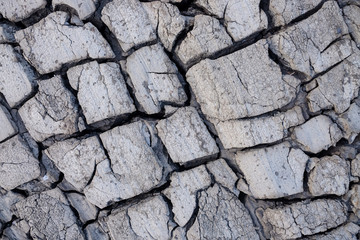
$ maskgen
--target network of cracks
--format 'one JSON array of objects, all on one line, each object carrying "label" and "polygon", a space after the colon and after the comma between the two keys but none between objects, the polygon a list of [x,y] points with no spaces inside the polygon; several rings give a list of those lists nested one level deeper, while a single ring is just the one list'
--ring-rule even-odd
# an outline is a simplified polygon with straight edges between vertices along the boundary
[{"label": "network of cracks", "polygon": [[356,0],[251,0],[47,0],[0,0],[0,239],[179,239],[336,239],[355,240],[360,238],[360,96],[360,2]]}]

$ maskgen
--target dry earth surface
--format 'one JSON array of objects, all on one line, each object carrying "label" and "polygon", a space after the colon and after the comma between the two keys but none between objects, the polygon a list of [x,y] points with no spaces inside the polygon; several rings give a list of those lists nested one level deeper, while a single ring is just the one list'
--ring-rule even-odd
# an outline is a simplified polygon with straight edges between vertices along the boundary
[{"label": "dry earth surface", "polygon": [[196,239],[300,239],[355,240],[360,238],[360,0],[107,0],[0,0],[0,239],[70,239],[100,240],[117,239],[191,240]]}]

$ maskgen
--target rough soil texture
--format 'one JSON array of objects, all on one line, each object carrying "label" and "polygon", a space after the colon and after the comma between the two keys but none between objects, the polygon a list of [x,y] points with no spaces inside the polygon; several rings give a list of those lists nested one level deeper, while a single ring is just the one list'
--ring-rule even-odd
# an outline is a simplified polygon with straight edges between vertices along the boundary
[{"label": "rough soil texture", "polygon": [[0,240],[46,239],[63,240],[86,239],[90,240],[131,239],[175,240],[220,239],[262,240],[266,239],[353,240],[360,238],[360,0],[64,0],[0,0]]}]

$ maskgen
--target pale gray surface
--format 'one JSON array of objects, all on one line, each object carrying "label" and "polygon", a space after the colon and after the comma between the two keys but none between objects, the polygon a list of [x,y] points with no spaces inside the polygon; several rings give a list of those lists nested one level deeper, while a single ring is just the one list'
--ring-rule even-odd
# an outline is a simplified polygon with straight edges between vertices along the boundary
[{"label": "pale gray surface", "polygon": [[293,20],[302,15],[313,9],[321,3],[321,0],[305,0],[301,1],[295,0],[270,0],[269,7],[270,13],[273,19],[274,25],[277,26],[284,25],[289,23]]},{"label": "pale gray surface", "polygon": [[3,23],[1,24],[0,25],[0,43],[16,43],[14,35],[17,29],[18,28],[14,26],[9,24]]},{"label": "pale gray surface", "polygon": [[303,192],[303,178],[306,165],[309,157],[300,150],[298,149],[291,148],[290,144],[286,142],[270,147],[237,152],[235,158],[236,163],[244,174],[246,180],[249,185],[249,189],[251,193],[255,198],[266,199],[278,198]]},{"label": "pale gray surface", "polygon": [[34,156],[25,142],[18,134],[10,139],[5,142],[0,144],[0,172],[2,177],[0,179],[0,187],[9,190],[13,189],[22,184],[30,181],[40,176],[40,169],[38,160]]},{"label": "pale gray surface", "polygon": [[297,87],[300,83],[299,80],[288,75],[283,77],[279,66],[268,57],[268,46],[265,40],[261,40],[243,49],[215,60],[204,60],[190,68],[186,75],[186,77],[194,93],[203,113],[209,118],[213,118],[220,121],[230,120],[259,115],[282,107],[293,100],[297,92]]},{"label": "pale gray surface", "polygon": [[11,221],[13,212],[13,206],[18,202],[24,199],[24,196],[23,196],[19,194],[8,191],[8,192],[4,194],[0,193],[0,207],[1,205],[0,214],[0,220],[3,222],[7,222]]},{"label": "pale gray surface", "polygon": [[360,154],[356,155],[356,158],[351,161],[351,175],[354,176],[360,177]]},{"label": "pale gray surface", "polygon": [[151,197],[139,203],[119,211],[113,213],[105,219],[108,228],[109,228],[111,238],[115,240],[132,239],[156,239],[163,240],[169,239],[171,232],[170,226],[168,224],[170,215],[169,208],[161,196],[154,196],[156,197]]},{"label": "pale gray surface", "polygon": [[19,110],[19,114],[31,136],[37,141],[43,141],[48,138],[55,135],[67,135],[72,134],[78,131],[80,126],[78,125],[80,117],[78,113],[78,108],[75,102],[75,98],[71,92],[67,89],[66,89],[60,76],[56,76],[49,79],[39,81],[39,90],[37,94],[23,105]]},{"label": "pale gray surface", "polygon": [[182,172],[172,174],[171,179],[170,177],[171,182],[170,186],[164,190],[164,194],[169,198],[173,206],[174,219],[176,223],[183,227],[190,219],[196,206],[196,200],[197,192],[210,186],[211,182],[210,176],[204,166],[201,166]]},{"label": "pale gray surface", "polygon": [[224,24],[234,41],[239,41],[257,32],[267,28],[268,24],[266,14],[259,8],[260,0],[249,1],[235,0],[197,0],[195,4],[203,8],[208,12],[220,18],[224,18]]},{"label": "pale gray surface", "polygon": [[106,155],[101,146],[97,137],[95,136],[80,141],[75,139],[71,139],[53,144],[52,146],[45,150],[45,152],[49,158],[53,161],[59,170],[64,173],[65,179],[76,189],[81,192],[89,182],[95,169],[95,165],[106,159]]},{"label": "pale gray surface", "polygon": [[0,104],[0,130],[1,128],[0,135],[0,142],[1,142],[10,137],[11,137],[17,133],[17,127],[12,118],[9,112],[5,107]]},{"label": "pale gray surface", "polygon": [[11,0],[12,1],[4,0],[0,0],[0,14],[5,18],[6,18],[11,21],[17,22],[22,20],[28,17],[33,13],[40,9],[44,8],[47,2],[46,0]]},{"label": "pale gray surface", "polygon": [[165,48],[170,52],[174,46],[176,40],[180,33],[184,30],[186,23],[185,16],[181,15],[179,9],[173,5],[165,2],[166,1],[154,1],[150,2],[142,2],[143,6],[147,13],[151,24],[153,29],[157,29],[157,33],[159,38],[163,44]]},{"label": "pale gray surface", "polygon": [[17,220],[13,222],[11,226],[5,229],[4,228],[3,236],[5,237],[1,238],[5,240],[12,239],[26,239],[28,238],[29,230],[30,230],[29,227],[25,221],[19,221]]},{"label": "pale gray surface", "polygon": [[349,190],[350,176],[350,164],[345,160],[335,155],[331,156],[327,156],[320,158],[311,158],[308,167],[309,174],[308,183],[310,193],[314,196],[319,196],[329,194],[337,195],[340,196],[345,194]]},{"label": "pale gray surface", "polygon": [[358,184],[357,184],[353,186],[352,187],[348,194],[350,195],[350,200],[349,202],[353,212],[355,213],[355,215],[359,217],[360,215],[360,185]]},{"label": "pale gray surface", "polygon": [[305,74],[307,78],[311,78],[316,74],[324,71],[328,68],[350,55],[352,51],[351,47],[347,41],[343,41],[340,37],[348,33],[348,29],[342,16],[342,12],[335,1],[327,1],[319,11],[302,21],[288,28],[269,38],[269,45],[271,50],[288,66],[293,69],[301,72]]},{"label": "pale gray surface", "polygon": [[93,204],[100,208],[104,208],[109,205],[117,201],[121,200],[121,193],[124,189],[112,170],[108,158],[97,165],[95,175],[92,180],[90,184],[84,189],[84,193],[88,201]]},{"label": "pale gray surface", "polygon": [[279,113],[273,116],[253,118],[244,120],[238,120],[220,121],[214,124],[219,137],[225,149],[237,148],[241,149],[242,148],[252,147],[261,144],[265,144],[275,142],[282,139],[288,135],[288,129],[301,124],[305,121],[300,107],[296,107],[285,112]]},{"label": "pale gray surface", "polygon": [[98,0],[53,0],[52,3],[52,5],[54,8],[59,5],[63,5],[68,6],[76,10],[77,14],[78,14],[79,18],[83,20],[88,18],[90,15],[94,13],[96,9],[96,5],[98,2]]},{"label": "pale gray surface", "polygon": [[99,64],[95,61],[77,66],[69,69],[67,73],[71,87],[78,91],[77,95],[79,103],[82,109],[88,124],[92,124],[106,119],[115,117],[134,112],[136,109],[131,98],[130,97],[126,87],[124,79],[120,71],[119,65],[111,62],[107,63]]},{"label": "pale gray surface", "polygon": [[[25,29],[18,31],[15,35],[17,42],[19,43],[25,57],[41,74],[49,73],[60,69],[63,64],[76,62],[88,58],[98,59],[105,58],[112,58],[115,56],[109,45],[97,29],[90,22],[82,26],[69,26],[68,21],[70,17],[68,13],[59,11],[49,14],[48,16],[37,23]],[[58,51],[54,52],[53,49],[61,49]]]},{"label": "pale gray surface", "polygon": [[304,235],[311,235],[316,233],[323,232],[329,229],[339,226],[347,220],[347,206],[342,202],[337,200],[322,199],[309,202],[300,202],[282,207],[265,209],[262,221],[270,227],[265,230],[270,232],[271,239],[287,239],[298,238]]},{"label": "pale gray surface", "polygon": [[200,58],[204,58],[210,56],[218,51],[223,49],[232,45],[232,40],[224,28],[217,19],[209,16],[203,15],[197,15],[194,19],[194,25],[193,29],[189,32],[184,40],[178,46],[175,51],[177,55],[183,64],[187,66],[195,60],[200,60]]},{"label": "pale gray surface", "polygon": [[103,0],[18,0],[0,1],[0,240],[37,239],[87,239],[92,240],[135,239],[198,240],[205,239],[297,239],[354,240],[360,237],[360,120],[360,97],[359,0],[302,1],[288,0]]},{"label": "pale gray surface", "polygon": [[71,205],[76,209],[79,214],[80,219],[84,224],[88,221],[95,220],[97,217],[98,210],[97,209],[93,204],[89,203],[83,195],[75,193],[68,193],[70,194],[66,194],[66,196]]},{"label": "pale gray surface", "polygon": [[329,109],[334,108],[335,112],[339,114],[347,110],[351,103],[351,100],[355,98],[358,94],[360,83],[359,85],[358,77],[360,73],[360,51],[356,49],[355,53],[350,56],[345,60],[320,77],[316,78],[316,81],[318,86],[307,95],[309,110],[314,113],[321,111],[323,109]]},{"label": "pale gray surface", "polygon": [[5,44],[0,44],[0,53],[1,51],[0,60],[0,91],[5,97],[10,107],[14,107],[20,103],[31,94],[35,85],[35,80],[36,76],[34,72],[30,69],[30,65],[23,60],[21,55],[15,51],[11,45]]},{"label": "pale gray surface", "polygon": [[347,111],[346,111],[338,116],[335,121],[343,131],[344,133],[344,137],[349,141],[347,142],[352,143],[360,132],[360,120],[359,122],[360,114],[360,108],[356,103],[352,103],[354,104],[351,104]]},{"label": "pale gray surface", "polygon": [[338,126],[328,117],[324,115],[319,115],[309,120],[303,124],[295,128],[292,134],[292,139],[298,143],[301,148],[305,151],[313,153],[318,153],[323,150],[327,150],[330,147],[335,145],[342,137],[342,133]]},{"label": "pale gray surface", "polygon": [[226,6],[226,10],[224,14],[225,25],[230,35],[235,41],[239,41],[253,34],[262,30],[266,29],[268,25],[267,17],[265,13],[259,8],[260,0],[245,0],[247,1],[239,0],[229,0]]},{"label": "pale gray surface", "polygon": [[106,4],[101,13],[102,15],[101,19],[109,28],[113,33],[117,39],[122,49],[126,52],[132,48],[138,45],[153,41],[156,39],[156,34],[154,29],[152,26],[147,13],[139,1],[129,0],[115,0]]},{"label": "pale gray surface", "polygon": [[150,126],[145,122],[136,122],[130,124],[115,128],[100,135],[103,144],[109,155],[114,173],[118,175],[121,183],[126,191],[121,194],[128,197],[147,191],[160,183],[163,177],[163,168],[161,156],[158,156],[154,149],[155,141],[152,126]]},{"label": "pale gray surface", "polygon": [[345,19],[345,21],[349,29],[350,34],[352,35],[354,39],[357,44],[357,46],[360,46],[360,3],[358,6],[352,5],[344,7],[343,11]]},{"label": "pale gray surface", "polygon": [[60,239],[68,240],[75,239],[85,239],[82,230],[76,223],[77,221],[75,216],[69,206],[69,204],[62,192],[56,188],[52,190],[43,192],[39,194],[32,195],[24,200],[17,203],[16,207],[19,214],[30,226],[30,234],[33,238]]},{"label": "pale gray surface", "polygon": [[331,240],[335,239],[350,240],[357,240],[357,234],[359,233],[360,229],[360,227],[359,226],[351,222],[347,224],[339,227],[327,233],[323,234],[313,235],[315,236],[311,237],[307,238],[310,240]]},{"label": "pale gray surface", "polygon": [[150,190],[160,184],[164,179],[164,167],[163,157],[158,155],[155,151],[156,141],[152,127],[145,122],[139,121],[113,129],[101,134],[100,137],[110,158],[101,162],[97,165],[96,172],[91,184],[86,187],[84,191],[87,198],[90,202],[101,208],[105,207],[113,201],[129,198]]},{"label": "pale gray surface", "polygon": [[239,195],[239,191],[235,186],[238,179],[238,178],[232,169],[228,166],[227,162],[223,159],[219,159],[214,161],[213,161],[206,164],[206,167],[210,173],[214,176],[216,182],[218,183],[232,192],[236,195]]},{"label": "pale gray surface", "polygon": [[144,47],[136,51],[127,58],[125,71],[128,73],[136,98],[144,112],[148,114],[154,114],[160,112],[163,105],[166,104],[182,105],[187,99],[186,94],[178,78],[178,70],[175,64],[169,59],[160,44],[153,45]]},{"label": "pale gray surface", "polygon": [[108,240],[110,239],[109,235],[102,229],[102,227],[96,222],[89,224],[84,230],[85,233],[87,238],[90,240]]},{"label": "pale gray surface", "polygon": [[255,229],[251,218],[247,210],[241,202],[234,195],[218,185],[216,183],[214,186],[199,194],[199,212],[193,225],[188,231],[187,234],[188,239],[250,239],[255,240],[260,239]]},{"label": "pale gray surface", "polygon": [[188,162],[216,154],[220,151],[219,150],[215,141],[210,134],[195,108],[191,107],[185,107],[178,110],[171,116],[168,118],[160,121],[156,126],[159,136],[164,144],[173,162],[184,164]]}]

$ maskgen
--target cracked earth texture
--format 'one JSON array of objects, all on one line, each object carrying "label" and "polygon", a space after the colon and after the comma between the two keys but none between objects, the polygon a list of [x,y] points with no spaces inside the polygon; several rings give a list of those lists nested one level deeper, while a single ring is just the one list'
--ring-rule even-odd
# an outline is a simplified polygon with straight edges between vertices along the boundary
[{"label": "cracked earth texture", "polygon": [[29,0],[0,0],[0,240],[46,239],[63,240],[85,239],[94,240],[127,239],[172,240],[221,239],[262,240],[266,239],[357,240],[360,236],[360,0]]}]

